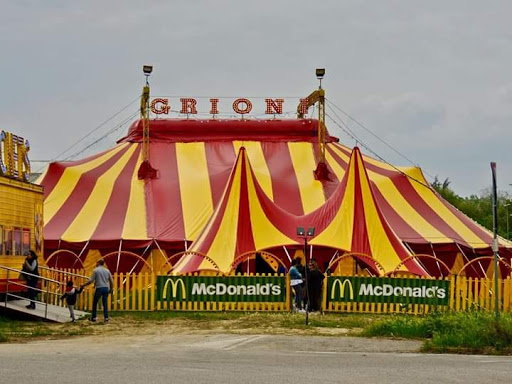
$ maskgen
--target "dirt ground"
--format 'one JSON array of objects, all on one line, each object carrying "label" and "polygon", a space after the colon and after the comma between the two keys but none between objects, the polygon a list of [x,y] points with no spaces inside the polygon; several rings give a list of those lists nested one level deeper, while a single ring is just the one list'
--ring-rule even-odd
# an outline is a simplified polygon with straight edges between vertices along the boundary
[{"label": "dirt ground", "polygon": [[91,322],[85,319],[72,323],[59,324],[49,323],[20,322],[14,327],[3,331],[10,343],[43,342],[49,340],[72,339],[82,339],[85,345],[102,341],[109,342],[115,340],[115,344],[129,343],[132,339],[162,340],[178,337],[212,337],[216,335],[227,335],[249,337],[253,335],[276,336],[311,336],[320,343],[324,338],[341,338],[336,344],[348,351],[401,352],[414,352],[420,350],[421,341],[373,339],[357,337],[365,323],[374,321],[373,317],[353,316],[339,316],[312,314],[309,319],[309,325],[305,326],[305,316],[300,314],[244,313],[191,313],[173,314],[168,313],[114,313],[107,324],[100,319],[96,322]]}]

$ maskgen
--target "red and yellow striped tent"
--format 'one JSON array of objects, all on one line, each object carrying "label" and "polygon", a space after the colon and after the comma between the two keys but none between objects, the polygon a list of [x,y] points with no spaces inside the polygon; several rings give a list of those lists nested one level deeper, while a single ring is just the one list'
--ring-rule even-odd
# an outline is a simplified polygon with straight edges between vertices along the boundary
[{"label": "red and yellow striped tent", "polygon": [[[295,246],[302,243],[302,239],[297,236],[296,228],[307,223],[308,227],[315,227],[317,235],[311,238],[310,244],[337,250],[367,255],[372,259],[365,259],[368,266],[375,274],[391,272],[405,260],[401,270],[420,275],[429,275],[415,260],[407,260],[411,254],[402,243],[386,222],[375,200],[359,149],[354,147],[349,163],[348,170],[332,195],[322,206],[307,215],[295,216],[279,207],[268,198],[259,184],[251,165],[246,150],[242,147],[237,158],[224,193],[211,218],[198,238],[192,245],[189,253],[184,256],[176,266],[173,272],[178,274],[206,269],[217,269],[223,272],[229,272],[234,269],[234,261],[241,255],[260,250],[272,250],[285,246]],[[207,259],[200,255],[208,255]]]},{"label": "red and yellow striped tent", "polygon": [[[348,212],[364,212],[363,216],[356,216],[354,234],[369,239],[366,248],[354,249],[348,236],[338,236],[335,229],[318,230],[313,242],[318,249],[330,247],[348,252],[373,251],[372,244],[391,242],[396,249],[406,248],[407,252],[433,255],[451,266],[478,256],[491,254],[492,234],[447,203],[430,187],[418,167],[395,167],[352,151],[338,142],[336,138],[328,136],[326,160],[331,180],[320,182],[313,176],[318,156],[317,121],[308,119],[286,120],[173,120],[151,120],[150,160],[159,177],[149,180],[139,180],[137,175],[142,159],[142,121],[134,121],[127,135],[114,148],[79,161],[51,164],[40,180],[45,189],[45,247],[48,257],[61,249],[59,263],[89,265],[102,255],[117,254],[113,268],[120,270],[134,268],[121,255],[129,250],[147,260],[147,266],[158,267],[169,257],[190,247],[214,220],[227,186],[232,189],[239,151],[243,156],[247,181],[251,179],[262,200],[282,211],[281,217],[310,219],[327,210],[331,199],[339,194]],[[285,254],[301,246],[289,228],[297,223],[290,219],[287,231],[271,220],[284,235],[277,255],[287,261]],[[338,191],[350,185],[360,188],[351,208],[349,195]],[[500,239],[500,252],[510,258],[511,243]],[[435,260],[424,260],[422,269],[435,274]],[[382,224],[378,230],[367,225],[371,217]],[[352,219],[337,209],[344,221]],[[394,262],[402,259],[403,255],[386,265],[387,271]],[[340,220],[324,220],[334,226]],[[325,242],[335,237],[339,243]],[[330,258],[318,251],[317,256]],[[56,263],[57,258],[52,256],[50,262]],[[230,251],[228,260],[233,258]]]}]

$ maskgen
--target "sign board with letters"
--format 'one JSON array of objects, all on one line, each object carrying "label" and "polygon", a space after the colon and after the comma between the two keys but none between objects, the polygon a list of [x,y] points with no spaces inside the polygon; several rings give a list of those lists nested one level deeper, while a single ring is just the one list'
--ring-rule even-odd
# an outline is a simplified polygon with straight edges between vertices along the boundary
[{"label": "sign board with letters", "polygon": [[388,303],[415,304],[438,305],[449,305],[450,282],[446,280],[442,280],[411,278],[362,277],[352,276],[330,276],[327,280],[327,285],[326,296],[327,303],[333,302]]},{"label": "sign board with letters", "polygon": [[21,137],[5,131],[0,130],[0,176],[3,176],[16,179],[22,181],[28,181],[28,177],[30,173],[30,162],[28,157],[28,153],[30,149],[30,145],[28,141]]},{"label": "sign board with letters", "polygon": [[[184,97],[173,100],[166,97],[155,97],[150,101],[149,108],[152,114],[159,115],[167,115],[171,112],[177,112],[181,114],[192,115],[208,113],[214,116],[223,113],[228,113],[233,112],[238,115],[242,116],[251,114],[251,112],[259,114],[272,115],[281,115],[286,112],[284,106],[286,102],[284,98],[264,98],[264,104],[256,105],[258,100],[254,100],[244,97],[237,98],[229,101],[223,98],[210,98],[207,100],[201,100],[200,104],[198,98]],[[302,114],[307,114],[309,109],[308,102],[308,98],[300,98],[298,105],[294,102],[292,110]]]},{"label": "sign board with letters", "polygon": [[226,303],[230,302],[247,303],[256,302],[277,303],[286,301],[286,276],[157,276],[157,289],[156,298],[157,302],[221,302]]}]

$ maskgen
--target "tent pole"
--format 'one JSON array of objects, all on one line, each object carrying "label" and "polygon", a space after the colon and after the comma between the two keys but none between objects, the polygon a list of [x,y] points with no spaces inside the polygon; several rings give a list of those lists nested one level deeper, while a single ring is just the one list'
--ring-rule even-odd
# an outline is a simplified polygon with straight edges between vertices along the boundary
[{"label": "tent pole", "polygon": [[428,243],[430,244],[434,257],[435,255],[436,260],[436,264],[440,273],[440,277],[441,276],[443,275],[439,264],[437,260],[438,258],[436,254],[432,243],[430,242]]},{"label": "tent pole", "polygon": [[78,258],[80,258],[87,247],[89,243],[89,240],[88,240],[78,256]]},{"label": "tent pole", "polygon": [[120,259],[120,255],[122,247],[122,237],[120,240],[120,243],[118,251],[117,263],[116,268],[116,273],[119,269]]},{"label": "tent pole", "polygon": [[291,265],[292,260],[290,255],[286,248],[286,246],[283,246],[283,248],[285,252],[286,256],[287,256],[290,263]]},{"label": "tent pole", "polygon": [[331,258],[328,265],[329,265],[329,269],[332,262],[337,256],[339,254],[339,250],[337,249],[334,254]]},{"label": "tent pole", "polygon": [[[165,261],[166,260],[167,262],[167,259],[163,251],[160,247],[156,239],[154,238],[153,240],[157,246],[161,254]],[[153,264],[151,267],[153,268]]]},{"label": "tent pole", "polygon": [[[415,258],[411,260],[414,261],[423,269],[423,271],[429,276],[431,276],[424,264],[423,264],[419,258]],[[405,243],[405,241],[401,243],[408,249],[411,254],[411,255],[415,255],[415,253],[406,241]]]},{"label": "tent pole", "polygon": [[[459,245],[460,244],[456,243],[457,246],[459,250],[460,250],[463,257],[464,258],[465,258],[467,264],[470,260],[469,259],[463,250]],[[476,275],[477,273],[477,272],[474,266],[475,265],[470,266],[472,267],[475,273]]]}]

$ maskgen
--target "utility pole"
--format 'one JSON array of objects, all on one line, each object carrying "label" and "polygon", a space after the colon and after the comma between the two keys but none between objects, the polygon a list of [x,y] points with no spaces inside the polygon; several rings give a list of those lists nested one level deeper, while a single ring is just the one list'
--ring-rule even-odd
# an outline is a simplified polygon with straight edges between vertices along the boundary
[{"label": "utility pole", "polygon": [[497,194],[496,165],[496,162],[491,162],[492,178],[492,192],[493,214],[493,228],[494,236],[493,241],[494,263],[494,278],[495,282],[494,286],[495,306],[495,317],[496,323],[499,319],[499,301],[498,262],[499,257],[498,252],[499,251],[497,229],[498,231],[498,222],[497,207],[498,203]]}]

